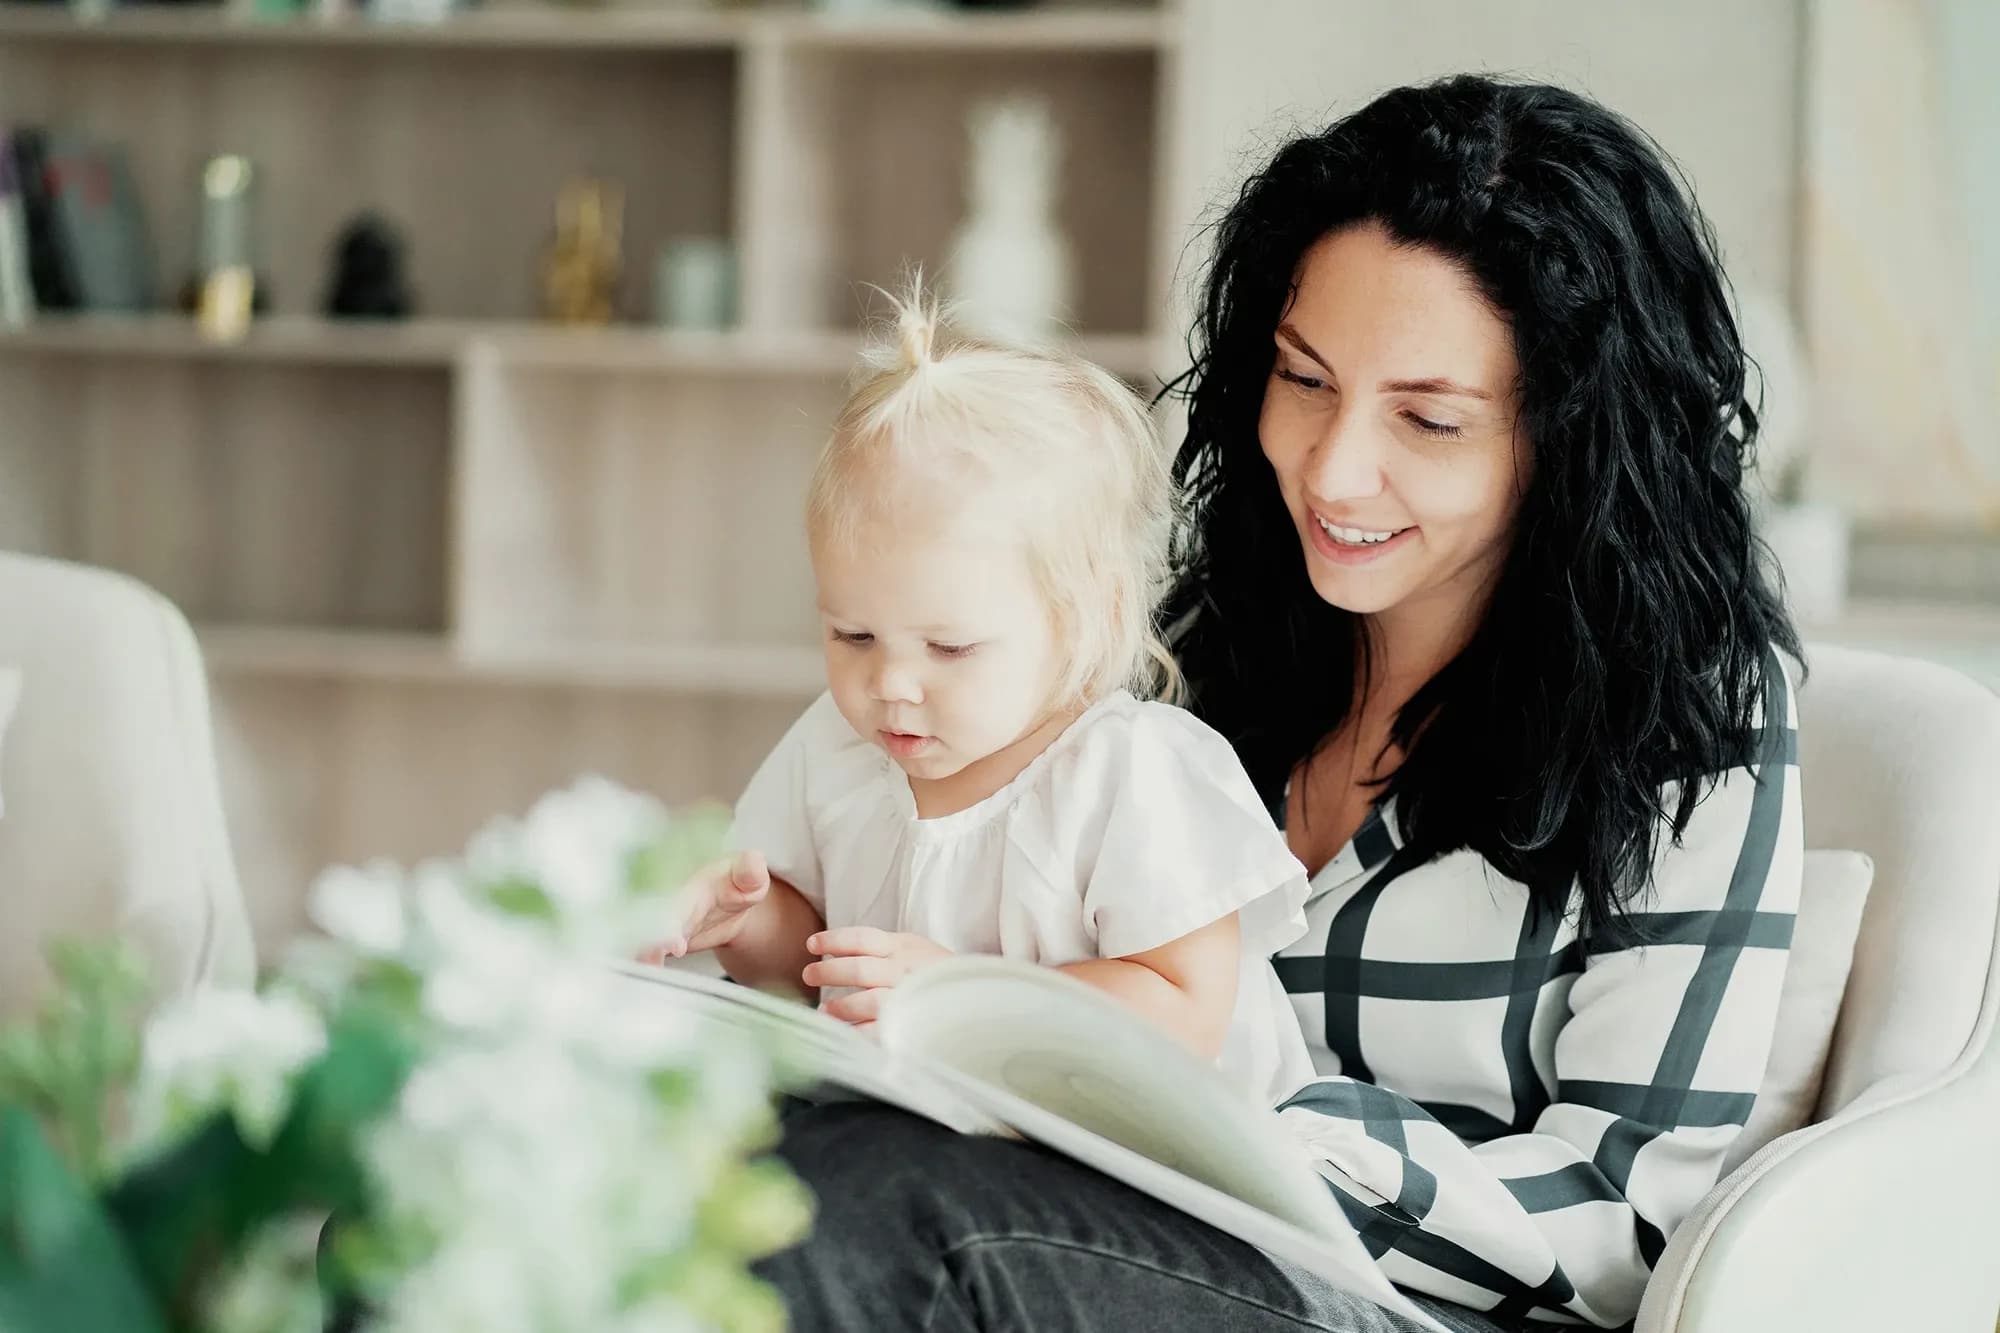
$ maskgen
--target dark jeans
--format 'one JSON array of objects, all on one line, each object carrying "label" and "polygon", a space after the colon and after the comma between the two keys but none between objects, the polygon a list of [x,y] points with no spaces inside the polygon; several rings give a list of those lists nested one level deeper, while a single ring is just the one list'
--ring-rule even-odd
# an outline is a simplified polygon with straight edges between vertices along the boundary
[{"label": "dark jeans", "polygon": [[[964,1136],[876,1104],[842,1104],[806,1108],[793,1104],[779,1152],[817,1196],[819,1220],[804,1243],[759,1265],[759,1273],[778,1287],[791,1313],[793,1333],[897,1333],[901,1330],[1138,1333],[1185,1329],[1215,1333],[1322,1330],[1328,1333],[1413,1333],[1417,1324],[1330,1286],[1149,1197],[1053,1153],[1005,1140]],[[1463,1307],[1419,1299],[1419,1305],[1459,1333],[1501,1333],[1512,1328]]]}]

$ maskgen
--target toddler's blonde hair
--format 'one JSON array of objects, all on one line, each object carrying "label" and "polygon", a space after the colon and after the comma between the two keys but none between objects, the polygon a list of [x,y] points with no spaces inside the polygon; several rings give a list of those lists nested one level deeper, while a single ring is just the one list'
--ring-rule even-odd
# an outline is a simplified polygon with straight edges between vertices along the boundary
[{"label": "toddler's blonde hair", "polygon": [[1008,505],[1066,657],[1057,687],[1059,704],[1087,705],[1123,686],[1142,697],[1177,697],[1180,677],[1158,632],[1155,615],[1167,588],[1169,551],[1177,510],[1169,460],[1146,408],[1127,385],[1086,359],[1058,351],[1005,345],[965,335],[952,327],[918,278],[900,295],[886,293],[892,308],[891,335],[870,344],[863,373],[842,409],[812,477],[806,510],[813,549],[865,541],[870,529],[907,513],[910,502],[948,513]]}]

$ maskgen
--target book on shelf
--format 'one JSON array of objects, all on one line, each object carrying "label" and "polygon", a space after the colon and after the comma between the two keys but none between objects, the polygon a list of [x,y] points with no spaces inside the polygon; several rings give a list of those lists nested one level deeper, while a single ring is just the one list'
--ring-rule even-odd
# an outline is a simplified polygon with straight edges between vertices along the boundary
[{"label": "book on shelf", "polygon": [[140,311],[157,304],[150,243],[132,174],[124,150],[77,133],[22,126],[6,134],[7,173],[18,201],[26,269],[36,310]]},{"label": "book on shelf", "polygon": [[32,317],[37,307],[29,266],[29,253],[26,219],[9,133],[0,129],[0,326],[23,324]]}]

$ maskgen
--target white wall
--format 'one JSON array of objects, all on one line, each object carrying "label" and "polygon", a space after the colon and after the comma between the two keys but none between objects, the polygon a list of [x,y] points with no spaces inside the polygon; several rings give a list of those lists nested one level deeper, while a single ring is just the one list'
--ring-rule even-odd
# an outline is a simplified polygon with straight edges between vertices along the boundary
[{"label": "white wall", "polygon": [[[1555,82],[1589,93],[1635,120],[1680,162],[1717,230],[1733,279],[1792,294],[1798,191],[1801,18],[1797,0],[1428,0],[1182,0],[1186,30],[1179,96],[1179,173],[1169,185],[1170,215],[1186,239],[1206,208],[1231,196],[1247,169],[1284,139],[1289,128],[1316,128],[1389,87],[1461,71],[1488,71]],[[1176,292],[1184,291],[1200,251],[1178,258]]]}]

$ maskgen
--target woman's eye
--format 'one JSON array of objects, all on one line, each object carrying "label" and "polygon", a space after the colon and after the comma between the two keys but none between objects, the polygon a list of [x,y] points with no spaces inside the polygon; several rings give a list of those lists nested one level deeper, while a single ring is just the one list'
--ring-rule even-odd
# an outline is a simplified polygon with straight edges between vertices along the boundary
[{"label": "woman's eye", "polygon": [[873,634],[866,632],[849,632],[834,630],[831,636],[838,642],[854,646],[864,646],[873,641]]},{"label": "woman's eye", "polygon": [[932,651],[940,657],[949,658],[959,658],[967,656],[973,652],[977,645],[973,644],[959,644],[933,643],[929,645]]},{"label": "woman's eye", "polygon": [[1413,412],[1406,411],[1403,415],[1408,422],[1419,430],[1427,434],[1443,437],[1456,437],[1462,434],[1462,427],[1455,425],[1434,421]]},{"label": "woman's eye", "polygon": [[1281,367],[1276,370],[1277,377],[1307,391],[1316,391],[1327,386],[1323,379],[1297,373],[1285,368]]}]

